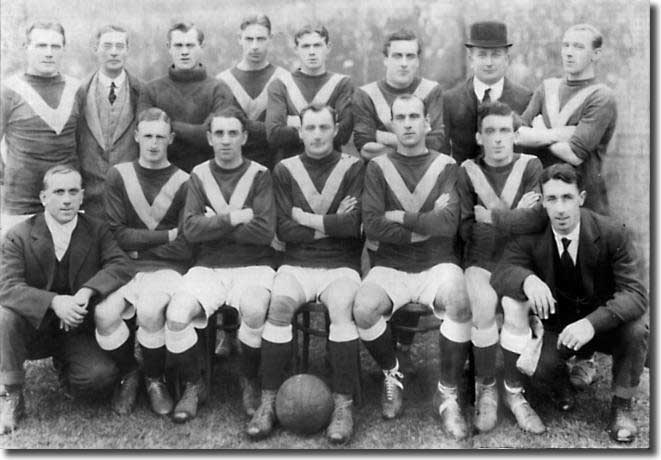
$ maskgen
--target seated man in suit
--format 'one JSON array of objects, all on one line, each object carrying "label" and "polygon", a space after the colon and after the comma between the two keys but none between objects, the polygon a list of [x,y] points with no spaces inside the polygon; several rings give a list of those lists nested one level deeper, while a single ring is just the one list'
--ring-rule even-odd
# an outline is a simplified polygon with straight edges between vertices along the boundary
[{"label": "seated man in suit", "polygon": [[2,262],[0,266],[0,376],[0,434],[13,431],[25,411],[23,392],[25,380],[24,361],[51,355],[72,390],[96,394],[112,386],[118,374],[114,363],[105,356],[94,339],[92,313],[96,302],[128,281],[132,275],[127,256],[121,251],[105,224],[78,213],[83,197],[81,174],[68,165],[58,165],[48,169],[43,178],[43,187],[39,197],[46,210],[11,228],[2,242]]},{"label": "seated man in suit", "polygon": [[[569,164],[555,164],[543,171],[541,178],[543,205],[548,215],[548,222],[545,229],[537,233],[519,236],[507,245],[503,257],[493,273],[491,283],[502,299],[505,321],[501,334],[505,367],[505,384],[510,390],[522,392],[522,377],[517,368],[539,380],[552,382],[561,411],[573,408],[573,393],[566,364],[567,359],[581,350],[590,352],[599,351],[613,355],[613,365],[611,419],[607,430],[614,441],[631,442],[638,432],[631,413],[631,399],[636,393],[648,348],[649,322],[646,288],[641,284],[637,260],[630,240],[623,227],[589,210],[581,208],[586,198],[579,173]],[[538,315],[543,325],[543,332],[535,328],[539,339],[537,353],[528,353],[533,349],[528,314]]]}]

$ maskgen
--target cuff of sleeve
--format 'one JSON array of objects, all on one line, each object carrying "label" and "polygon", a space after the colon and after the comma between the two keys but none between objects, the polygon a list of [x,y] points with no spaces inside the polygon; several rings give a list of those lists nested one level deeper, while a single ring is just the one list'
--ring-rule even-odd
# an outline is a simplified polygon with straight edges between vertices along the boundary
[{"label": "cuff of sleeve", "polygon": [[569,147],[576,157],[583,161],[588,157],[589,153],[584,150],[579,144],[575,135],[570,138],[570,139],[568,143]]},{"label": "cuff of sleeve", "polygon": [[601,333],[612,329],[616,327],[619,323],[618,318],[610,311],[605,307],[599,307],[591,313],[586,316],[586,319],[591,323],[595,330],[595,333]]},{"label": "cuff of sleeve", "polygon": [[405,212],[404,215],[403,224],[406,228],[410,229],[414,227],[416,225],[417,221],[418,213],[409,212]]},{"label": "cuff of sleeve", "polygon": [[325,229],[324,224],[324,219],[323,221],[324,216],[310,213],[306,213],[305,216],[306,221],[309,225],[308,226],[313,228],[318,229],[320,228],[323,233]]}]

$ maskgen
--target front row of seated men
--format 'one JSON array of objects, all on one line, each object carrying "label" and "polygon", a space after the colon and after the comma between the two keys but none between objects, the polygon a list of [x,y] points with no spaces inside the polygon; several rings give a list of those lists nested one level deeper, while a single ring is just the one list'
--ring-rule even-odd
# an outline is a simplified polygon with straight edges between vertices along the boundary
[{"label": "front row of seated men", "polygon": [[[167,147],[173,140],[169,117],[158,108],[141,112],[135,137],[141,150],[138,161],[116,165],[107,177],[106,207],[109,226],[77,214],[83,195],[80,174],[69,168],[56,166],[46,174],[41,198],[45,211],[11,229],[3,243],[0,288],[0,417],[2,433],[14,430],[23,412],[24,360],[50,353],[72,390],[115,386],[111,407],[120,414],[133,409],[140,380],[128,319],[137,315],[137,337],[143,359],[142,370],[152,410],[182,423],[194,417],[208,390],[203,388],[195,334],[223,304],[238,309],[242,397],[248,417],[247,434],[256,439],[269,435],[275,424],[275,393],[287,374],[294,312],[304,303],[319,300],[328,308],[330,318],[329,349],[335,409],[326,435],[334,443],[348,442],[353,432],[352,395],[358,372],[356,356],[359,338],[383,371],[382,414],[388,420],[400,415],[405,385],[387,321],[397,309],[410,302],[423,303],[443,320],[440,330],[440,377],[432,404],[445,432],[459,440],[470,435],[458,388],[468,353],[474,354],[476,399],[473,425],[484,433],[497,425],[498,394],[495,367],[498,343],[504,356],[504,403],[524,431],[544,433],[545,425],[524,396],[524,383],[553,382],[553,396],[563,411],[574,405],[566,361],[579,350],[597,350],[613,354],[613,395],[609,434],[617,441],[632,441],[638,432],[630,409],[646,357],[649,330],[646,290],[641,283],[631,242],[622,227],[581,207],[585,197],[580,176],[566,163],[543,170],[537,157],[513,153],[517,117],[508,106],[498,101],[481,106],[476,138],[484,154],[459,166],[450,157],[426,148],[425,137],[430,128],[422,100],[405,94],[392,103],[392,125],[398,150],[375,158],[367,164],[332,149],[337,126],[332,108],[315,104],[302,111],[300,133],[305,151],[278,164],[272,173],[240,154],[247,138],[243,113],[230,107],[209,116],[206,135],[215,158],[195,167],[189,177],[167,161]],[[173,402],[163,379],[166,363],[183,375],[184,391],[179,401]],[[374,266],[362,280],[359,274],[362,247],[361,220]],[[501,297],[505,320],[500,334],[496,322],[496,307]],[[284,246],[283,264],[274,272],[274,247]],[[459,255],[457,235],[464,241],[464,254]]]}]

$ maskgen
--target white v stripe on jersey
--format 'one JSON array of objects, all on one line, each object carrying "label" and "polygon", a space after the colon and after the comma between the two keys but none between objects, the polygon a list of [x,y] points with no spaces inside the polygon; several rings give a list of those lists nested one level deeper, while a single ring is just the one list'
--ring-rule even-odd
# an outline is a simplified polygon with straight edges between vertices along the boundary
[{"label": "white v stripe on jersey", "polygon": [[555,128],[565,126],[568,120],[575,111],[584,103],[587,98],[597,90],[606,87],[604,84],[594,84],[581,89],[570,98],[560,110],[560,99],[559,90],[562,80],[558,78],[551,78],[544,80],[545,105],[551,124],[551,128]]},{"label": "white v stripe on jersey", "polygon": [[68,76],[62,75],[65,83],[63,91],[57,108],[53,108],[48,105],[33,87],[18,75],[14,75],[6,80],[3,84],[8,88],[18,93],[39,117],[52,128],[55,133],[59,135],[62,131],[71,114],[74,105],[76,93],[80,84],[79,80]]},{"label": "white v stripe on jersey", "polygon": [[487,209],[496,209],[500,208],[511,209],[514,203],[514,198],[520,186],[525,169],[529,161],[536,157],[532,155],[524,154],[520,154],[520,156],[515,162],[510,173],[507,178],[500,195],[498,196],[484,174],[481,168],[471,159],[465,160],[462,166],[466,171],[472,183],[476,193]]},{"label": "white v stripe on jersey", "polygon": [[140,185],[133,162],[117,164],[115,167],[122,177],[129,200],[140,220],[146,225],[149,230],[155,230],[169,209],[176,194],[182,184],[188,180],[188,174],[180,170],[176,171],[163,186],[154,200],[151,206],[149,204]]},{"label": "white v stripe on jersey", "polygon": [[412,94],[423,100],[424,100],[435,87],[440,85],[438,83],[431,80],[425,79],[427,78],[422,78],[418,86]]},{"label": "white v stripe on jersey", "polygon": [[327,104],[330,97],[340,81],[347,76],[343,74],[335,74],[331,75],[327,82],[317,91],[312,101],[308,102],[303,95],[300,89],[296,84],[290,72],[284,72],[278,77],[285,86],[287,90],[289,97],[295,108],[299,114],[306,106],[312,103]]},{"label": "white v stripe on jersey", "polygon": [[[391,106],[387,101],[378,86],[378,82],[372,82],[361,87],[371,99],[373,103],[379,119],[384,126],[388,126],[392,118]],[[422,100],[424,100],[437,85],[439,84],[430,80],[423,78],[412,94],[414,95]]]},{"label": "white v stripe on jersey", "polygon": [[[389,187],[401,204],[405,211],[412,212],[418,212],[423,206],[436,183],[439,175],[447,165],[453,162],[452,158],[441,154],[430,164],[427,170],[414,189],[413,193],[410,192],[403,179],[388,156],[384,155],[376,157],[372,160],[379,166]],[[430,238],[428,235],[422,235],[412,232],[412,242],[424,241]]]},{"label": "white v stripe on jersey", "polygon": [[232,73],[230,69],[225,70],[217,75],[216,78],[223,81],[228,85],[239,104],[250,120],[256,120],[266,110],[267,102],[267,90],[270,83],[275,79],[287,72],[280,67],[275,67],[275,70],[258,96],[253,99],[245,90],[241,84]]},{"label": "white v stripe on jersey", "polygon": [[228,204],[212,174],[211,169],[211,163],[213,159],[196,166],[192,172],[196,174],[201,181],[207,198],[211,206],[217,214],[225,214],[231,211],[242,209],[253,184],[254,179],[258,172],[266,170],[264,166],[252,161],[247,169],[237,183]]}]

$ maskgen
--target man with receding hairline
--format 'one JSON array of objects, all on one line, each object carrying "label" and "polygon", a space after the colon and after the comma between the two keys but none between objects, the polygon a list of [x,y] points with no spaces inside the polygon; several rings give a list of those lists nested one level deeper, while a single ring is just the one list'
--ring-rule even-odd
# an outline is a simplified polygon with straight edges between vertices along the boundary
[{"label": "man with receding hairline", "polygon": [[79,162],[76,149],[76,132],[80,111],[75,95],[79,85],[79,80],[60,73],[60,65],[66,43],[64,27],[56,22],[35,22],[28,27],[26,34],[26,44],[27,68],[24,74],[18,74],[3,80],[0,98],[2,115],[0,126],[0,139],[4,138],[6,149],[2,156],[3,183],[0,225],[3,234],[14,224],[26,219],[42,209],[37,196],[41,188],[41,180],[46,170],[55,164],[66,163],[77,167]]},{"label": "man with receding hairline", "polygon": [[117,25],[105,25],[97,31],[94,49],[99,65],[98,69],[83,81],[77,95],[78,102],[81,108],[81,115],[78,127],[78,150],[85,187],[85,201],[83,207],[86,213],[99,218],[104,218],[103,191],[107,170],[115,164],[135,160],[138,155],[138,145],[135,141],[134,134],[137,104],[143,84],[139,79],[124,68],[129,49],[129,38],[127,30]]}]

